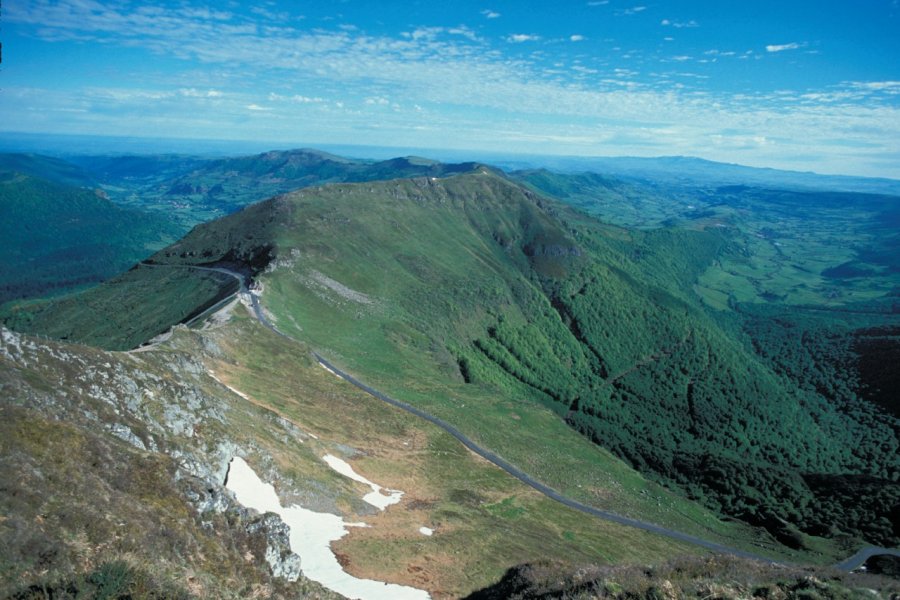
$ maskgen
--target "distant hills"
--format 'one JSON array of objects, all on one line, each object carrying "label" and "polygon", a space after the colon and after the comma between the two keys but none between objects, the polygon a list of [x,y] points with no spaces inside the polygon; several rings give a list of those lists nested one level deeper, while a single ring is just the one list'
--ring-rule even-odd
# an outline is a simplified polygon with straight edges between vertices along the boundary
[{"label": "distant hills", "polygon": [[54,182],[58,184],[75,187],[97,187],[97,181],[86,171],[73,163],[57,158],[35,154],[13,153],[0,153],[0,173],[17,173]]},{"label": "distant hills", "polygon": [[705,186],[740,185],[793,190],[834,191],[880,194],[900,195],[900,180],[837,175],[824,175],[816,173],[752,167],[683,156],[650,157],[536,157],[520,160],[501,161],[513,170],[520,170],[524,167],[542,167],[568,173],[590,172],[651,184]]}]

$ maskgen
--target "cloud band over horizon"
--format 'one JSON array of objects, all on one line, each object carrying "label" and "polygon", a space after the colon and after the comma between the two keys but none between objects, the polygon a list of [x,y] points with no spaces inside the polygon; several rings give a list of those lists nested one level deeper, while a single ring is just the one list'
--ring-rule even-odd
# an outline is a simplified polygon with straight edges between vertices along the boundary
[{"label": "cloud band over horizon", "polygon": [[401,24],[391,30],[380,30],[364,18],[295,15],[279,4],[248,12],[184,4],[169,8],[127,1],[39,0],[5,4],[7,53],[0,102],[6,129],[20,131],[295,141],[299,144],[351,143],[552,154],[653,156],[679,154],[752,165],[900,178],[900,77],[845,79],[802,89],[722,85],[751,70],[782,69],[799,56],[815,61],[813,45],[805,41],[771,43],[763,38],[750,48],[691,47],[668,50],[671,35],[695,35],[704,29],[701,18],[665,16],[643,6],[582,5],[585,11],[608,10],[604,18],[629,24],[643,18],[658,42],[633,48],[573,23],[555,32],[526,21],[503,23],[516,17],[508,6],[476,6],[451,23]]}]

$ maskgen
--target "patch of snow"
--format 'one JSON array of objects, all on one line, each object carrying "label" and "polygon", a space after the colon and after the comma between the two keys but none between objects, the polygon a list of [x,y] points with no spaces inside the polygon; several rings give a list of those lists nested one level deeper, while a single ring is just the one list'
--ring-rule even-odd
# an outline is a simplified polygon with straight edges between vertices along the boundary
[{"label": "patch of snow", "polygon": [[345,572],[330,548],[330,543],[348,534],[346,527],[360,524],[346,524],[341,517],[327,513],[319,513],[294,505],[286,508],[282,506],[273,486],[262,481],[243,459],[236,457],[232,460],[226,487],[234,493],[238,501],[246,507],[262,512],[272,512],[278,514],[290,529],[290,545],[293,552],[300,555],[302,571],[309,578],[342,595],[363,600],[387,598],[402,600],[418,600],[431,599],[426,591],[410,587],[354,577]]},{"label": "patch of snow", "polygon": [[[371,487],[372,491],[363,497],[364,501],[382,510],[389,506],[400,502],[404,492],[397,490],[391,490],[383,488],[355,472],[351,465],[343,460],[332,455],[327,455],[322,458],[332,469],[345,476],[355,481],[362,483]],[[382,494],[383,489],[386,493]]]},{"label": "patch of snow", "polygon": [[424,526],[419,528],[419,532],[424,535],[427,536],[431,536],[433,535],[433,531],[431,528],[425,527]]}]

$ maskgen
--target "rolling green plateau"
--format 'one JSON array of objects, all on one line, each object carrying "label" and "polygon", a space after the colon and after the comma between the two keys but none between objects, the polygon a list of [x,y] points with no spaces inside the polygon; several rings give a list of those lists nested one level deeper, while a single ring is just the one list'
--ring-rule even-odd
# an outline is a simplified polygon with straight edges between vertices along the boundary
[{"label": "rolling green plateau", "polygon": [[[829,562],[863,541],[887,547],[898,544],[898,423],[871,386],[891,384],[889,366],[852,360],[860,346],[837,341],[794,371],[773,357],[786,334],[757,327],[734,311],[714,311],[697,297],[697,281],[733,247],[729,228],[670,227],[639,231],[611,225],[536,194],[481,166],[473,173],[305,189],[265,201],[225,218],[196,227],[187,237],[152,256],[153,266],[129,273],[147,290],[187,265],[224,265],[253,274],[264,306],[276,326],[374,387],[440,417],[544,483],[577,500],[730,545],[795,560]],[[873,327],[883,333],[866,338],[890,346],[896,342],[897,315],[874,312],[865,323],[849,322],[844,333],[856,340]],[[120,318],[138,323],[151,318],[146,306],[176,304],[168,286],[138,298]],[[29,318],[30,331],[49,335],[69,318],[51,302]],[[90,342],[112,348],[138,344],[109,330]],[[498,505],[494,515],[515,518],[516,506]],[[836,359],[851,370],[828,367]],[[111,284],[100,295],[117,293]]]},{"label": "rolling green plateau", "polygon": [[674,226],[696,230],[719,229],[728,243],[696,281],[696,291],[709,307],[726,311],[733,302],[764,303],[832,307],[866,302],[879,305],[878,311],[894,311],[900,287],[900,197],[867,193],[776,189],[742,186],[699,186],[693,183],[683,184],[624,181],[591,173],[565,174],[539,170],[513,172],[512,177],[537,191],[569,203],[612,224],[645,229]]},{"label": "rolling green plateau", "polygon": [[[165,217],[123,208],[111,202],[101,193],[17,172],[0,170],[0,234],[3,240],[3,248],[0,252],[0,303],[19,298],[54,294],[94,285],[123,271],[145,256],[177,239],[181,231]],[[9,166],[8,160],[1,163]]]}]

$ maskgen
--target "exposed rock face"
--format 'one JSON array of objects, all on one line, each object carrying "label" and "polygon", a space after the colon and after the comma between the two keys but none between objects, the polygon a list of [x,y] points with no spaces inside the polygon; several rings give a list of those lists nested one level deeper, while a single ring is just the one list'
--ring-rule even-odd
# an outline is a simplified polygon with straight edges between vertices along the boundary
[{"label": "exposed rock face", "polygon": [[267,542],[265,553],[265,559],[275,577],[281,577],[292,582],[297,580],[302,574],[300,557],[293,553],[290,548],[289,537],[290,529],[279,516],[272,513],[266,513],[253,520],[247,527],[247,531],[252,534],[259,533],[265,535]]}]

